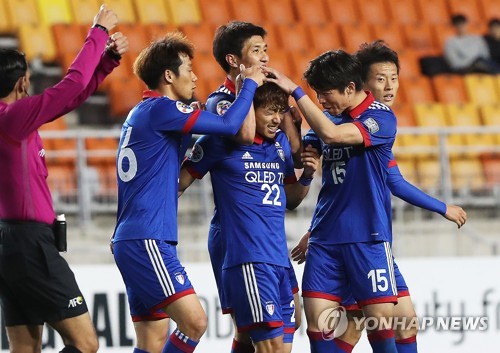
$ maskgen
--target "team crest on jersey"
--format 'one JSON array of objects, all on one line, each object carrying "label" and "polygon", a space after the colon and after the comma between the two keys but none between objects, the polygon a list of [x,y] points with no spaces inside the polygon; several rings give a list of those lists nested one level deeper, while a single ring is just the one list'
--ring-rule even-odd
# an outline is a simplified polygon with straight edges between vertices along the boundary
[{"label": "team crest on jersey", "polygon": [[218,102],[216,108],[217,113],[218,115],[222,115],[228,110],[232,103],[226,100],[221,100],[223,101]]},{"label": "team crest on jersey", "polygon": [[266,303],[265,307],[267,312],[268,312],[268,314],[272,316],[273,315],[275,310],[275,306],[273,302],[271,300],[270,302],[266,302]]},{"label": "team crest on jersey", "polygon": [[175,275],[175,279],[178,280],[176,281],[182,285],[184,285],[185,281],[185,279],[184,275],[180,273],[176,273]]},{"label": "team crest on jersey", "polygon": [[372,118],[367,118],[363,123],[367,128],[371,134],[375,133],[375,132],[379,131],[379,126],[377,122]]},{"label": "team crest on jersey", "polygon": [[279,142],[277,141],[275,141],[275,147],[277,148],[277,152],[280,157],[284,162],[285,160],[285,155],[284,151],[281,146]]},{"label": "team crest on jersey", "polygon": [[193,162],[198,162],[203,158],[204,152],[202,146],[199,144],[195,144],[193,148],[189,157],[189,160]]},{"label": "team crest on jersey", "polygon": [[177,109],[181,112],[184,113],[190,113],[194,111],[194,108],[179,101],[177,101],[176,104]]}]

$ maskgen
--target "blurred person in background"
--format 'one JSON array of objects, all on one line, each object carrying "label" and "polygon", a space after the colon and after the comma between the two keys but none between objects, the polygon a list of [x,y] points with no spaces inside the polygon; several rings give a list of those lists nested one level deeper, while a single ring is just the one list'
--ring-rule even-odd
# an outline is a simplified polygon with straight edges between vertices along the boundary
[{"label": "blurred person in background", "polygon": [[488,33],[483,36],[488,46],[489,51],[491,59],[496,62],[496,64],[500,65],[500,18],[492,18],[488,23]]},{"label": "blurred person in background", "polygon": [[[46,180],[48,174],[42,142],[37,130],[41,126],[60,117],[81,105],[97,88],[104,79],[119,63],[119,58],[128,50],[128,41],[122,34],[116,33],[109,38],[108,32],[116,26],[118,19],[113,11],[102,5],[95,17],[93,25],[77,57],[62,80],[39,95],[29,96],[30,80],[30,71],[24,55],[16,50],[0,49],[0,157],[4,167],[0,177],[0,298],[11,353],[37,353],[41,351],[43,326],[45,322],[59,333],[65,345],[61,352],[70,353],[95,353],[98,348],[98,341],[85,301],[69,265],[59,252],[64,250],[65,232],[53,231],[55,216],[50,192]],[[56,245],[59,235],[61,243]]]}]

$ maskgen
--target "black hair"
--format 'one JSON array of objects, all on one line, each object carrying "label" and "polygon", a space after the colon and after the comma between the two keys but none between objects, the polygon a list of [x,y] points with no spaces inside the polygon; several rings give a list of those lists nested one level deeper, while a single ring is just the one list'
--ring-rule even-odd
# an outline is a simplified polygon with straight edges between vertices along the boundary
[{"label": "black hair", "polygon": [[273,111],[280,112],[278,111],[283,111],[288,107],[288,103],[289,95],[284,91],[280,87],[274,83],[266,82],[256,90],[254,97],[253,102],[255,109],[260,108],[268,108]]},{"label": "black hair", "polygon": [[500,18],[493,18],[489,20],[488,24],[488,28],[490,28],[490,29],[495,26],[498,25],[500,25]]},{"label": "black hair", "polygon": [[26,75],[28,69],[28,65],[25,57],[23,53],[17,50],[11,49],[0,48],[0,98],[3,98],[9,95],[13,90],[18,80],[22,77]]},{"label": "black hair", "polygon": [[468,20],[466,16],[462,14],[454,14],[453,16],[452,14],[451,21],[452,25],[455,26],[463,24],[468,22]]},{"label": "black hair", "polygon": [[342,93],[348,86],[351,81],[355,84],[355,90],[359,92],[362,88],[361,71],[361,65],[358,59],[353,55],[349,54],[342,50],[336,50],[334,51],[328,51],[322,54],[311,61],[307,69],[303,75],[309,85],[316,91],[324,92],[335,89]]},{"label": "black hair", "polygon": [[241,58],[244,44],[247,40],[254,36],[260,36],[264,38],[267,33],[262,27],[246,22],[236,21],[232,21],[217,28],[213,42],[213,55],[218,63],[227,74],[230,70],[229,64],[226,60],[226,55],[231,54],[235,55]]},{"label": "black hair", "polygon": [[364,83],[368,78],[368,74],[372,65],[375,64],[389,62],[396,65],[398,75],[400,70],[400,65],[398,55],[395,51],[388,47],[386,43],[382,40],[378,40],[368,43],[363,43],[355,54],[361,65],[361,77]]}]

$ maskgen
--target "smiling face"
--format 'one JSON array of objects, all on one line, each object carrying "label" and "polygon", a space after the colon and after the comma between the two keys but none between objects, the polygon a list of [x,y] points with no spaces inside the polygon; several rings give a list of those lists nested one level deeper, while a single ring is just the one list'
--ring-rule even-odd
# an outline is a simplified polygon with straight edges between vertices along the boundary
[{"label": "smiling face", "polygon": [[241,58],[237,58],[238,68],[241,63],[246,67],[259,66],[267,66],[269,61],[269,57],[267,53],[267,45],[263,37],[256,35],[251,37],[245,41],[241,53]]},{"label": "smiling face", "polygon": [[376,63],[371,65],[367,76],[366,82],[364,82],[364,89],[368,90],[372,92],[376,100],[389,106],[392,106],[395,100],[399,87],[398,71],[396,65],[391,62],[384,62],[382,63]]},{"label": "smiling face", "polygon": [[192,99],[196,86],[197,76],[193,73],[191,60],[188,55],[184,54],[179,54],[182,63],[179,67],[179,73],[180,74],[176,75],[171,71],[172,85],[172,91],[175,96],[169,98],[176,100],[187,100]]},{"label": "smiling face", "polygon": [[273,139],[275,136],[281,122],[283,118],[284,113],[283,111],[279,111],[277,107],[259,107],[255,109],[256,125],[256,132],[263,137],[267,139]]}]

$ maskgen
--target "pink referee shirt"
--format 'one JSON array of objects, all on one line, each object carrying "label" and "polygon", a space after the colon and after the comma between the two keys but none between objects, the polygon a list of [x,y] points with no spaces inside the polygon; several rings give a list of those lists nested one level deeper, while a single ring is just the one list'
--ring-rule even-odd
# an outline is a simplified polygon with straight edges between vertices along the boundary
[{"label": "pink referee shirt", "polygon": [[82,104],[104,79],[119,63],[108,55],[103,54],[108,36],[102,29],[91,29],[83,47],[62,81],[52,87],[45,90],[42,94],[21,99],[11,104],[0,103],[0,219],[8,220],[35,221],[52,224],[55,217],[51,196],[46,180],[48,175],[42,141],[37,130],[40,126],[57,118],[69,112]]}]

